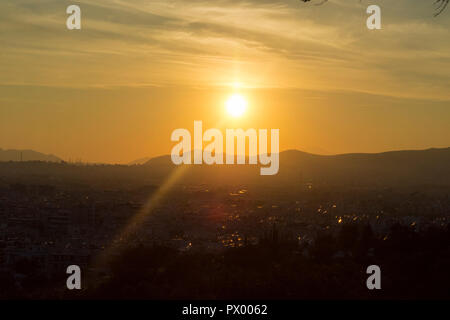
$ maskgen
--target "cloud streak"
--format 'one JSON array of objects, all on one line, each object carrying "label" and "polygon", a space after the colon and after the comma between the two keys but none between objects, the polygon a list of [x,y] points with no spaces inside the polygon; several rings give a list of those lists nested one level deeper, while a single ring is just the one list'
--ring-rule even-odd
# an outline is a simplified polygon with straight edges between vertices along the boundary
[{"label": "cloud streak", "polygon": [[450,77],[445,71],[450,69],[449,21],[441,16],[436,19],[426,11],[432,6],[424,1],[380,1],[383,11],[383,30],[372,32],[365,28],[365,2],[336,0],[319,7],[291,0],[271,1],[267,0],[165,1],[120,0],[78,1],[82,9],[83,29],[79,32],[70,32],[65,29],[65,8],[70,1],[47,0],[38,2],[30,0],[8,1],[0,2],[2,57],[0,84],[19,83],[39,85],[94,86],[148,84],[173,85],[221,85],[239,78],[250,86],[356,90],[375,93],[404,96],[410,94],[425,97],[450,98],[445,89]]}]

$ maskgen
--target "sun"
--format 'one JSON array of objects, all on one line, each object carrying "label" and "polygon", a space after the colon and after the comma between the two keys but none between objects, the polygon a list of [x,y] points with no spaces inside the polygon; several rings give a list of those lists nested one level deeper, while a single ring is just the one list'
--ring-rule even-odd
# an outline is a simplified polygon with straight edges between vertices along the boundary
[{"label": "sun", "polygon": [[238,94],[232,94],[234,95],[230,96],[226,102],[226,107],[227,111],[231,116],[235,117],[239,117],[243,115],[243,114],[246,110],[248,104],[247,101],[242,95]]}]

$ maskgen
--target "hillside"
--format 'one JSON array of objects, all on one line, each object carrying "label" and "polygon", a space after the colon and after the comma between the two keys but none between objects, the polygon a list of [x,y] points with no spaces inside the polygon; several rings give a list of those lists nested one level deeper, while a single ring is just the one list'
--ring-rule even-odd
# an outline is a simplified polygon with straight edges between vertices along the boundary
[{"label": "hillside", "polygon": [[57,162],[61,162],[61,159],[51,154],[45,154],[31,150],[13,150],[15,149],[6,150],[0,149],[0,161],[36,161]]}]

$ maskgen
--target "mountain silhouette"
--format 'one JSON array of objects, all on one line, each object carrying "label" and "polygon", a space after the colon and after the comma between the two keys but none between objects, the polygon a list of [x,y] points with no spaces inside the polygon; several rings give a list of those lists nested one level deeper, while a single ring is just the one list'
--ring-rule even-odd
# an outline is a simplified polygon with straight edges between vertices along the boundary
[{"label": "mountain silhouette", "polygon": [[[172,163],[170,155],[155,157],[140,165],[124,165],[90,164],[82,166],[68,163],[46,162],[42,161],[59,161],[57,157],[44,155],[31,157],[25,151],[22,155],[24,161],[20,163],[20,151],[0,151],[0,154],[12,154],[8,159],[14,162],[0,162],[0,176],[9,181],[33,181],[46,184],[50,180],[82,186],[100,186],[109,188],[127,185],[160,185],[169,180],[173,173],[179,170],[174,183],[181,186],[206,184],[214,186],[248,186],[253,189],[261,187],[267,190],[279,190],[283,192],[295,192],[300,188],[330,187],[338,191],[340,187],[357,188],[415,187],[419,191],[422,187],[433,186],[437,188],[450,187],[450,148],[422,150],[397,151],[369,154],[360,153],[336,155],[317,155],[296,150],[283,151],[279,155],[279,173],[272,176],[261,176],[260,171],[261,165],[185,165],[177,166]],[[41,162],[25,161],[30,159],[41,160]]]},{"label": "mountain silhouette", "polygon": [[15,149],[6,150],[0,149],[0,161],[36,161],[55,162],[59,162],[63,161],[63,160],[51,154],[44,154],[36,151],[30,150],[13,150]]},{"label": "mountain silhouette", "polygon": [[149,157],[145,157],[143,158],[137,159],[132,161],[127,164],[129,165],[139,165],[144,164],[153,158]]},{"label": "mountain silhouette", "polygon": [[[366,153],[359,153],[335,155],[317,155],[295,150],[282,151],[279,155],[279,174],[272,176],[260,176],[259,171],[260,165],[190,165],[185,178],[189,182],[193,181],[201,183],[220,182],[227,183],[272,183],[277,186],[281,184],[288,185],[302,183],[337,184],[369,185],[427,184],[450,185],[450,148],[416,150],[394,151],[370,154]],[[168,173],[175,167],[171,161],[171,157],[167,155],[151,159],[143,165],[150,171],[159,174]]]}]

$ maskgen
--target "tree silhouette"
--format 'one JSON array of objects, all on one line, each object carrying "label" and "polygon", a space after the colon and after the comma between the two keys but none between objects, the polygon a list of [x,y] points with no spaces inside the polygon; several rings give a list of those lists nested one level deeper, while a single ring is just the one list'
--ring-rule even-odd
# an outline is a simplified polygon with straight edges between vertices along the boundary
[{"label": "tree silhouette", "polygon": [[[436,5],[436,11],[434,15],[435,16],[437,16],[443,12],[448,5],[450,0],[435,0],[434,4]],[[314,5],[321,5],[328,1],[329,0],[320,0],[320,2]],[[301,0],[301,1],[305,2],[309,2],[312,0]],[[361,3],[361,0],[360,1]]]},{"label": "tree silhouette", "polygon": [[437,3],[437,13],[436,11],[435,16],[439,15],[440,13],[444,11],[447,6],[449,2],[449,0],[436,0],[435,3],[436,5]]}]

